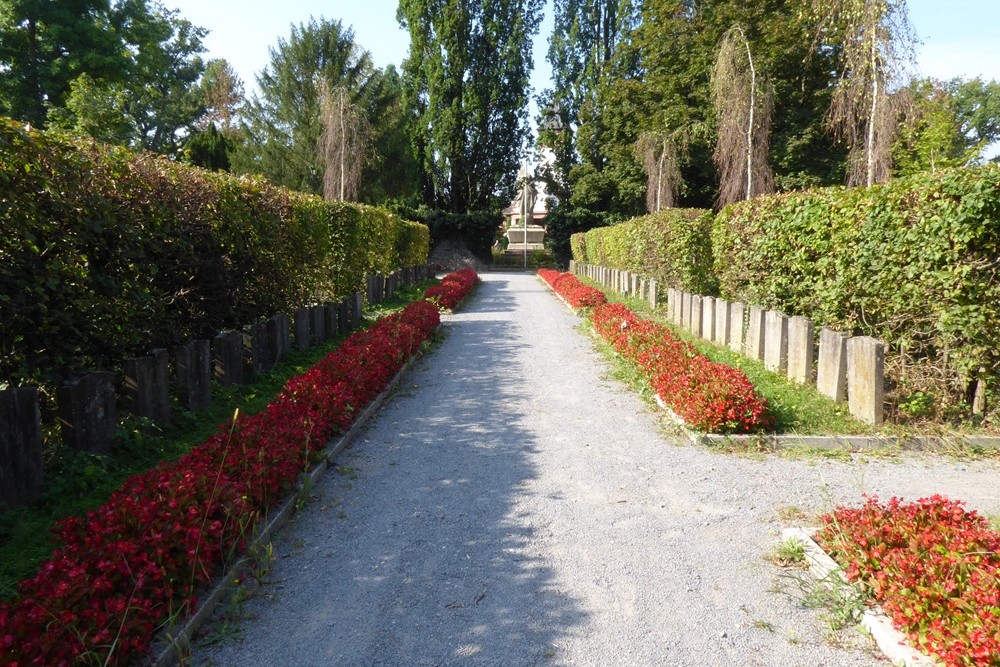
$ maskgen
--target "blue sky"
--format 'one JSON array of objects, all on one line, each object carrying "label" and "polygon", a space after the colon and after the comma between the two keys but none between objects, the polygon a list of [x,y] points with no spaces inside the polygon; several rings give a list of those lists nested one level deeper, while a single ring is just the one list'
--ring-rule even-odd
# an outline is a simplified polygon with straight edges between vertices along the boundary
[{"label": "blue sky", "polygon": [[[408,37],[399,27],[395,18],[397,0],[164,0],[165,5],[180,10],[182,16],[211,31],[205,41],[209,57],[222,57],[230,62],[247,85],[248,93],[254,84],[254,75],[269,63],[268,48],[276,44],[278,37],[288,37],[291,24],[306,21],[310,15],[341,20],[354,28],[356,41],[371,52],[377,65],[400,64],[407,51]],[[922,44],[918,45],[917,64],[922,75],[945,79],[954,77],[1000,79],[1000,0],[908,0],[910,19]],[[547,15],[535,43],[535,69],[532,80],[536,91],[548,85],[549,70],[544,56],[551,27],[551,16],[547,9]]]}]

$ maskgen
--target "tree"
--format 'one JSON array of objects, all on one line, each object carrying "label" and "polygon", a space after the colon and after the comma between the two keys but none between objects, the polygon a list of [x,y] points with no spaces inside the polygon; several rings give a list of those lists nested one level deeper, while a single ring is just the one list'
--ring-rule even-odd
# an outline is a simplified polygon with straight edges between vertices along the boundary
[{"label": "tree", "polygon": [[[304,192],[322,194],[326,168],[317,149],[322,133],[320,94],[321,82],[332,90],[340,87],[348,91],[350,102],[362,110],[368,126],[372,128],[371,144],[375,151],[362,176],[359,194],[362,201],[377,202],[387,197],[407,196],[415,190],[414,179],[400,179],[409,158],[405,140],[398,137],[405,127],[400,116],[400,90],[394,70],[383,72],[373,65],[370,53],[355,43],[353,32],[339,21],[312,18],[306,23],[293,25],[288,39],[279,39],[276,47],[270,49],[270,63],[257,77],[259,91],[244,107],[242,113],[246,140],[233,156],[233,171],[262,174],[277,184]],[[378,169],[385,164],[391,165],[385,176]],[[406,152],[396,153],[401,145]]]},{"label": "tree", "polygon": [[526,108],[531,62],[530,39],[537,31],[541,16],[542,0],[495,0],[486,4],[464,0],[401,0],[397,17],[411,37],[410,52],[403,66],[403,79],[408,107],[413,117],[413,144],[421,171],[421,196],[427,205],[457,213],[498,208],[507,202],[513,193],[521,152],[529,133]]},{"label": "tree", "polygon": [[645,132],[640,136],[636,146],[636,151],[642,161],[648,179],[646,205],[648,212],[655,212],[667,208],[675,207],[682,182],[678,141],[678,133],[654,132]]},{"label": "tree", "polygon": [[358,106],[350,102],[348,92],[343,86],[330,90],[325,81],[320,81],[320,106],[322,133],[317,147],[324,170],[323,193],[325,199],[336,201],[351,201],[356,199],[360,180],[366,159],[368,129],[366,121]]},{"label": "tree", "polygon": [[953,79],[942,85],[949,95],[959,123],[961,132],[968,147],[978,146],[981,150],[1000,140],[1000,83],[993,81],[985,82],[979,77],[967,81],[960,78]]},{"label": "tree", "polygon": [[711,82],[718,137],[713,157],[720,173],[720,184],[717,206],[721,208],[731,203],[751,198],[756,195],[773,191],[774,183],[773,174],[768,162],[771,116],[773,112],[773,94],[766,76],[755,65],[750,44],[742,28],[736,25],[726,32],[721,40]]},{"label": "tree", "polygon": [[206,129],[194,133],[187,140],[184,147],[184,159],[191,164],[214,171],[219,170],[228,171],[230,167],[230,159],[229,155],[231,147],[225,133],[218,130],[214,124],[210,124]]},{"label": "tree", "polygon": [[48,123],[51,127],[62,130],[77,136],[88,136],[103,142],[118,145],[130,145],[135,142],[138,132],[132,119],[125,111],[128,104],[128,93],[121,84],[95,81],[90,75],[83,73],[70,83],[70,90],[64,99],[64,106],[50,109],[47,118]]},{"label": "tree", "polygon": [[245,100],[245,92],[244,83],[225,59],[213,59],[208,62],[198,84],[201,102],[205,110],[198,127],[207,128],[214,125],[224,133],[228,134],[234,131],[236,121]]},{"label": "tree", "polygon": [[913,46],[915,39],[907,18],[905,0],[816,0],[820,14],[819,33],[820,38],[833,38],[841,53],[841,72],[827,118],[827,125],[837,139],[843,141],[850,150],[847,177],[847,185],[870,185],[888,180],[891,173],[891,148],[899,128],[899,118],[907,106],[906,95],[894,94],[893,87],[899,87],[904,70],[913,60]]}]

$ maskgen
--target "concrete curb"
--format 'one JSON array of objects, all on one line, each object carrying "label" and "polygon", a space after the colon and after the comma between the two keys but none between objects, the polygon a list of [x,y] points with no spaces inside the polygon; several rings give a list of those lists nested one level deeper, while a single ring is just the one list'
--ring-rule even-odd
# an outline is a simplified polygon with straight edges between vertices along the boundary
[{"label": "concrete curb", "polygon": [[[225,601],[238,587],[234,582],[249,570],[254,558],[250,555],[269,541],[278,530],[285,525],[295,512],[295,507],[301,490],[319,480],[339,453],[348,447],[390,396],[413,365],[424,356],[419,350],[404,365],[390,381],[386,387],[356,418],[349,429],[338,438],[329,442],[323,451],[321,460],[306,473],[294,491],[262,522],[264,526],[249,544],[244,554],[222,575],[217,578],[211,590],[199,599],[198,609],[179,626],[169,627],[160,632],[159,649],[154,649],[152,660],[145,663],[154,667],[170,667],[177,664],[188,654],[190,645],[196,631],[207,622],[217,607]],[[435,333],[442,331],[440,324]]]},{"label": "concrete curb", "polygon": [[[656,403],[668,413],[671,420],[683,430],[684,434],[692,444],[702,446],[749,445],[768,445],[776,448],[799,447],[837,451],[859,451],[897,448],[908,451],[939,451],[964,447],[995,452],[1000,452],[1000,436],[956,435],[952,437],[926,436],[807,435],[785,434],[704,434],[692,429],[666,405],[660,397],[656,396]],[[559,299],[570,312],[578,312],[539,275],[539,280]]]},{"label": "concrete curb", "polygon": [[[895,665],[903,665],[907,667],[935,667],[941,663],[911,647],[905,636],[893,627],[891,620],[878,607],[866,609],[862,617],[861,624],[872,636],[882,653]],[[793,539],[803,544],[806,559],[811,573],[821,584],[830,587],[834,585],[831,579],[836,579],[839,585],[850,586],[860,598],[861,593],[845,579],[840,566],[811,538],[816,529],[796,528],[787,528],[782,531],[783,540]]]}]

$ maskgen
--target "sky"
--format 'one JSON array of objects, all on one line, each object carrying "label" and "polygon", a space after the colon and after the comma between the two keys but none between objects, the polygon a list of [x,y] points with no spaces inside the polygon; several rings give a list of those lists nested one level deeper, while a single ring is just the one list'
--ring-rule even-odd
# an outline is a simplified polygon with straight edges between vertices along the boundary
[{"label": "sky", "polygon": [[[371,52],[376,66],[399,65],[407,54],[408,36],[395,21],[398,0],[164,0],[165,6],[178,9],[183,17],[211,31],[204,41],[208,58],[226,58],[245,82],[248,94],[254,87],[255,74],[268,65],[268,49],[290,34],[290,25],[307,21],[310,16],[338,19],[354,29],[356,42]],[[917,48],[917,67],[921,75],[940,79],[981,77],[1000,80],[1000,0],[908,0],[909,17],[920,42]],[[539,35],[535,37],[532,82],[536,92],[548,86],[550,71],[544,57],[552,24],[550,0]]]}]

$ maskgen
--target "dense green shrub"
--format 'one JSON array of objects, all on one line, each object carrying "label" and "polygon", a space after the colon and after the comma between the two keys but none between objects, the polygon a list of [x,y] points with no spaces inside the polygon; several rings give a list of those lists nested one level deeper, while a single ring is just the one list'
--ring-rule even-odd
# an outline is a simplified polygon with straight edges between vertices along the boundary
[{"label": "dense green shrub", "polygon": [[89,368],[113,369],[123,358],[246,323],[309,303],[341,298],[363,284],[363,274],[426,261],[429,230],[379,209],[349,204],[334,204],[272,186],[261,179],[239,178],[176,164],[166,159],[26,130],[12,121],[0,120],[0,382],[52,381]]},{"label": "dense green shrub", "polygon": [[572,241],[574,259],[608,267],[636,272],[654,278],[661,284],[704,294],[714,294],[717,288],[713,273],[711,237],[712,216],[710,211],[698,209],[665,209],[665,210],[608,227],[597,228],[585,233],[582,243],[575,234]]},{"label": "dense green shrub", "polygon": [[559,266],[566,266],[572,257],[571,239],[573,235],[582,233],[607,224],[603,216],[585,209],[568,209],[557,205],[549,214],[546,220],[546,227],[545,246],[551,251],[556,262]]},{"label": "dense green shrub", "polygon": [[465,214],[456,214],[438,210],[432,210],[424,207],[414,208],[404,205],[398,205],[392,209],[404,218],[417,221],[427,226],[430,231],[430,244],[432,248],[442,241],[461,241],[477,257],[487,263],[491,261],[491,251],[499,230],[504,221],[501,212],[476,211]]},{"label": "dense green shrub", "polygon": [[973,376],[1000,376],[1000,166],[971,169],[952,169],[916,175],[871,188],[834,188],[763,197],[728,208],[717,217],[713,233],[715,265],[723,296],[809,316],[819,324],[878,337],[891,345],[894,356],[924,365],[924,371],[947,380],[953,399],[962,396]]}]

